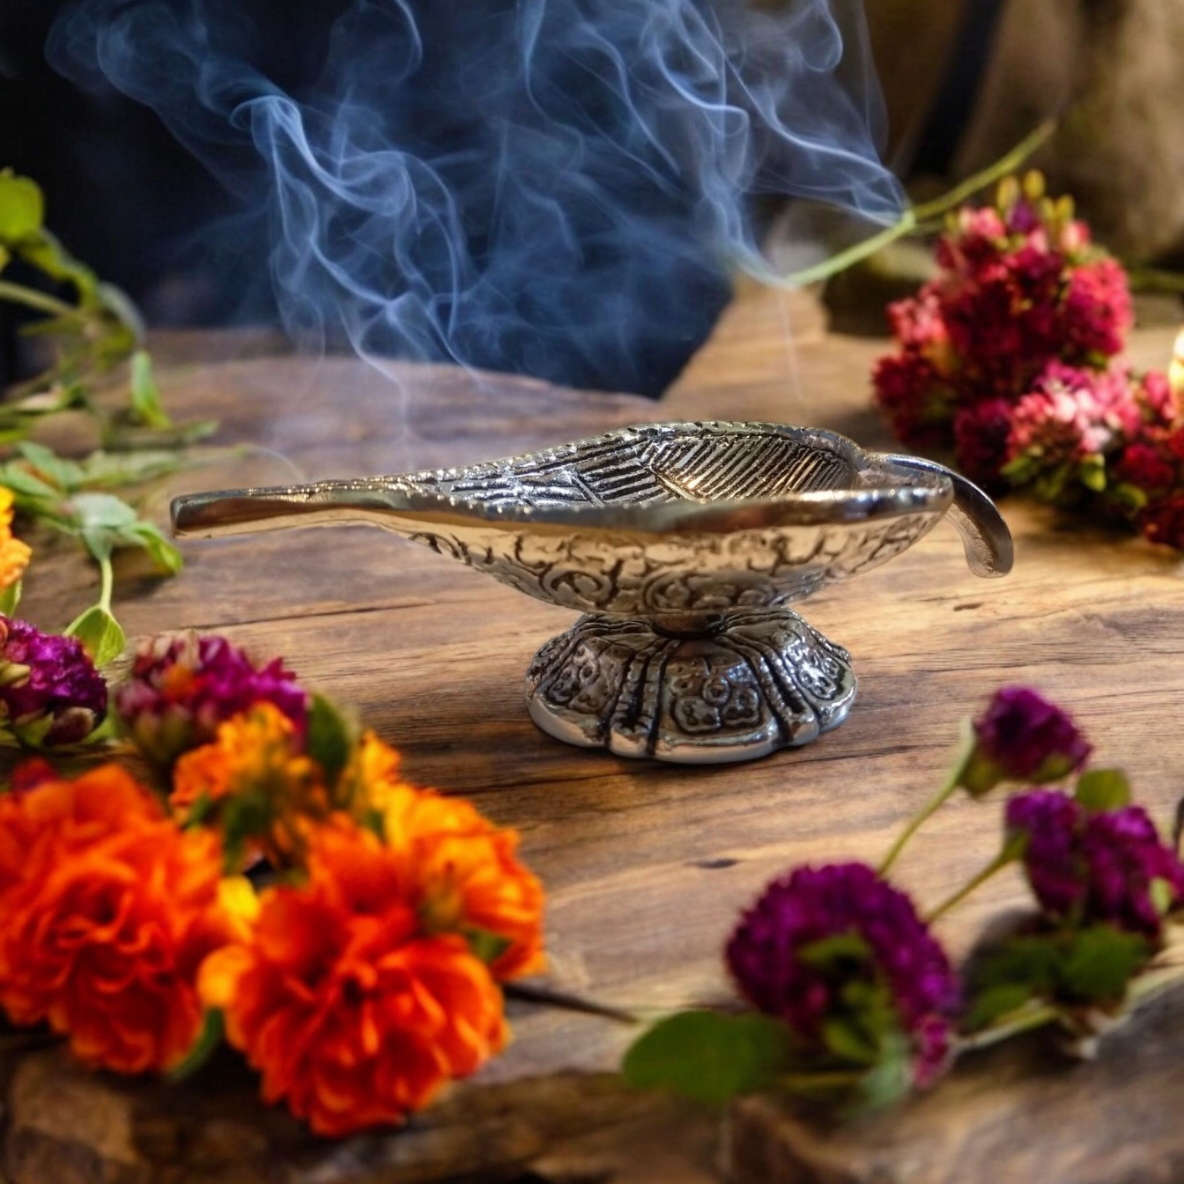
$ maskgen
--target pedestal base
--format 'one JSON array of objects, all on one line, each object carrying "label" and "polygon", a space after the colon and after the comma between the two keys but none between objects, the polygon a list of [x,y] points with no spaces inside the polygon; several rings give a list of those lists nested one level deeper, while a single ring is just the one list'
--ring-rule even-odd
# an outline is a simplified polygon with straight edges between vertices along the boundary
[{"label": "pedestal base", "polygon": [[542,730],[573,745],[607,748],[615,754],[693,764],[733,762],[758,758],[784,747],[803,745],[842,722],[857,694],[849,653],[822,636],[793,611],[775,610],[736,610],[720,615],[705,632],[685,633],[665,629],[654,621],[589,614],[538,650],[527,674],[527,699],[531,717]]}]

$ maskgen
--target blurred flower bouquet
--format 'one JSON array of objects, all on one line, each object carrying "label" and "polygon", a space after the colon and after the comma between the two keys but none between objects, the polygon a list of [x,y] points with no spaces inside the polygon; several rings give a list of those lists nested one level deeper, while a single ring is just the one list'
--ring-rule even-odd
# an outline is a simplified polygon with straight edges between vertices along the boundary
[{"label": "blurred flower bouquet", "polygon": [[[1179,979],[1182,970],[1167,963],[1169,924],[1184,895],[1184,867],[1141,807],[1131,803],[1127,780],[1119,771],[1086,767],[1091,748],[1063,710],[1026,688],[1001,689],[973,726],[948,781],[910,823],[878,868],[853,862],[797,868],[770,884],[742,917],[726,945],[726,963],[747,1009],[685,1011],[666,1018],[647,1031],[627,1053],[622,1072],[633,1083],[717,1101],[745,1092],[772,1089],[842,1105],[881,1105],[938,1081],[957,1055],[1037,1027],[1055,1024],[1073,1050],[1088,1055],[1099,1036],[1152,988]],[[1016,788],[1004,803],[999,852],[942,903],[923,911],[887,878],[899,855],[927,818],[960,789],[980,800],[1005,784]],[[1002,869],[1016,864],[1022,870],[1033,897],[1028,909],[987,933],[959,972],[932,929],[934,924]]]},{"label": "blurred flower bouquet", "polygon": [[[517,835],[489,824],[469,803],[410,786],[400,775],[398,754],[323,698],[306,692],[279,660],[260,667],[223,638],[189,636],[151,641],[136,655],[130,677],[111,697],[113,722],[147,776],[110,762],[68,779],[39,758],[19,767],[0,801],[0,1006],[15,1025],[48,1025],[84,1064],[125,1073],[185,1073],[196,1067],[224,1037],[260,1073],[265,1100],[284,1103],[321,1135],[339,1135],[400,1119],[427,1104],[447,1081],[473,1073],[507,1042],[502,983],[541,967],[541,887],[516,856]],[[76,640],[43,635],[28,624],[3,618],[0,721],[11,742],[59,752],[93,734],[108,708],[105,684]]]},{"label": "blurred flower bouquet", "polygon": [[1023,488],[1043,501],[1135,525],[1151,540],[1184,549],[1184,421],[1178,392],[1163,372],[1137,373],[1120,359],[1133,316],[1127,277],[1121,265],[1091,239],[1087,225],[1075,217],[1071,199],[1047,197],[1040,173],[1002,180],[994,207],[963,207],[951,216],[936,249],[939,274],[911,298],[889,306],[889,319],[898,349],[879,360],[873,375],[876,400],[901,442],[918,450],[953,450],[960,469],[991,492]]}]

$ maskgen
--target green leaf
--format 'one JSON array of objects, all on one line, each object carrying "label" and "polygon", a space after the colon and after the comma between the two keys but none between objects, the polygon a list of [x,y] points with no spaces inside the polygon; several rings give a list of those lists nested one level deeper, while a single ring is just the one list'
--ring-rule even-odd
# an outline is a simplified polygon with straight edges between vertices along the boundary
[{"label": "green leaf", "polygon": [[990,1025],[999,1019],[1019,1009],[1033,997],[1031,986],[1024,982],[1000,984],[986,989],[970,998],[964,1023],[966,1029],[973,1032]]},{"label": "green leaf", "polygon": [[883,1042],[879,1059],[875,1066],[859,1080],[858,1092],[861,1105],[866,1110],[880,1109],[895,1102],[909,1093],[912,1087],[912,1077],[910,1051],[908,1038],[898,1031],[893,1033]]},{"label": "green leaf", "polygon": [[1137,511],[1145,507],[1150,499],[1147,493],[1139,487],[1129,483],[1119,483],[1110,486],[1110,496],[1115,500],[1121,503],[1132,511]]},{"label": "green leaf", "polygon": [[1129,805],[1131,800],[1131,791],[1127,777],[1122,771],[1114,769],[1091,769],[1080,776],[1076,784],[1075,795],[1076,800],[1089,811],[1105,811],[1117,809]]},{"label": "green leaf", "polygon": [[115,535],[115,546],[139,547],[146,551],[158,569],[168,575],[176,575],[184,565],[181,553],[163,534],[154,524],[144,521],[138,521],[132,525],[117,531]]},{"label": "green leaf", "polygon": [[162,404],[159,390],[153,375],[151,359],[147,351],[139,349],[131,357],[131,408],[134,419],[140,424],[156,429],[165,429],[174,426]]},{"label": "green leaf", "polygon": [[779,1022],[759,1014],[725,1015],[713,1011],[701,1010],[678,1013],[654,1025],[629,1048],[621,1066],[625,1081],[636,1088],[665,1089],[696,1100],[721,1103],[743,1093],[756,1091],[773,1084],[777,1072],[785,1067],[789,1056],[789,1035]]},{"label": "green leaf", "polygon": [[126,645],[126,637],[124,631],[112,614],[101,605],[95,605],[85,611],[70,624],[65,631],[65,635],[75,637],[79,640],[90,655],[96,667],[102,667],[121,655]]},{"label": "green leaf", "polygon": [[1107,477],[1105,467],[1105,462],[1102,456],[1096,454],[1088,457],[1080,463],[1078,470],[1078,476],[1081,483],[1094,492],[1103,492],[1107,484]]},{"label": "green leaf", "polygon": [[108,334],[103,346],[104,350],[109,352],[108,361],[121,361],[145,338],[146,330],[140,311],[130,297],[119,287],[109,282],[99,281],[96,287],[97,304],[119,322],[120,329]]},{"label": "green leaf", "polygon": [[80,299],[86,304],[93,305],[98,303],[98,280],[92,271],[69,254],[53,234],[43,227],[36,237],[20,244],[19,254],[27,262],[55,281],[72,283],[78,291]]},{"label": "green leaf", "polygon": [[1075,934],[1066,951],[1061,970],[1061,981],[1065,990],[1072,999],[1090,1002],[1101,1002],[1121,999],[1132,976],[1146,964],[1151,954],[1147,941],[1141,935],[1126,933],[1107,925],[1097,925]]},{"label": "green leaf", "polygon": [[18,447],[19,454],[33,467],[34,475],[45,479],[60,491],[67,493],[73,492],[80,487],[83,477],[83,470],[76,462],[59,456],[51,449],[43,445],[30,441],[24,441]]},{"label": "green leaf", "polygon": [[1031,457],[1022,454],[1001,468],[1000,472],[1013,486],[1020,487],[1030,482],[1035,476],[1038,470],[1036,463]]},{"label": "green leaf", "polygon": [[1170,882],[1162,878],[1157,878],[1153,878],[1149,886],[1149,895],[1154,906],[1161,915],[1165,915],[1171,910],[1176,898],[1176,890]]},{"label": "green leaf", "polygon": [[36,502],[48,501],[53,502],[61,497],[60,491],[29,471],[24,462],[10,461],[0,467],[0,482],[14,492],[17,509],[37,509],[27,504],[29,500]]},{"label": "green leaf", "polygon": [[10,617],[15,611],[20,601],[22,590],[22,582],[18,579],[0,592],[0,613]]},{"label": "green leaf", "polygon": [[192,829],[202,825],[214,814],[217,803],[204,789],[199,795],[187,812],[184,830]]},{"label": "green leaf", "polygon": [[867,961],[871,955],[871,950],[865,939],[857,933],[852,932],[832,935],[804,945],[797,952],[801,961],[809,965],[821,968],[840,962]]},{"label": "green leaf", "polygon": [[150,481],[174,472],[181,466],[182,458],[177,453],[158,449],[127,453],[109,453],[101,450],[93,453],[80,462],[83,483],[88,489],[108,489]]},{"label": "green leaf", "polygon": [[484,929],[476,928],[469,928],[464,930],[464,936],[468,942],[473,953],[477,958],[488,965],[492,964],[513,944],[509,939]]},{"label": "green leaf", "polygon": [[341,712],[331,700],[320,694],[313,694],[308,717],[307,752],[325,771],[327,783],[335,785],[350,759],[356,740],[356,729],[347,716]]},{"label": "green leaf", "polygon": [[879,1049],[862,1028],[850,1018],[836,1018],[825,1021],[822,1030],[822,1036],[828,1050],[841,1060],[857,1064],[875,1064],[879,1056]]},{"label": "green leaf", "polygon": [[187,1078],[203,1066],[222,1041],[224,1034],[223,1016],[220,1010],[211,1009],[205,1013],[201,1030],[193,1046],[181,1062],[167,1073],[168,1079],[173,1082],[179,1082]]},{"label": "green leaf", "polygon": [[70,501],[79,530],[110,529],[115,530],[135,524],[139,520],[136,511],[127,503],[114,495],[100,492],[87,492],[75,495]]},{"label": "green leaf", "polygon": [[184,421],[166,429],[154,429],[125,422],[116,415],[104,428],[103,441],[106,448],[114,452],[133,452],[143,450],[159,450],[169,448],[182,448],[206,438],[218,430],[219,424],[218,420],[192,420]]},{"label": "green leaf", "polygon": [[41,229],[44,217],[44,200],[40,189],[35,182],[28,178],[15,175],[11,169],[4,169],[0,174],[0,240],[10,244],[16,244],[33,237]]}]

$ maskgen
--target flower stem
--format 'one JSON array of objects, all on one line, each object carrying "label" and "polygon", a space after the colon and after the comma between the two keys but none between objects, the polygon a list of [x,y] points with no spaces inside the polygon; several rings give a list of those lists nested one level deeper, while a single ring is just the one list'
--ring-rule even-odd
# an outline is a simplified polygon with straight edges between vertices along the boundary
[{"label": "flower stem", "polygon": [[101,578],[101,587],[99,605],[105,612],[110,613],[113,590],[113,583],[114,577],[112,561],[109,555],[98,559]]},{"label": "flower stem", "polygon": [[42,292],[12,282],[0,280],[0,300],[7,300],[50,315],[86,321],[86,315],[74,306]]},{"label": "flower stem", "polygon": [[1003,868],[1014,862],[1023,844],[1008,842],[994,858],[959,889],[926,916],[926,923],[931,924],[960,903]]},{"label": "flower stem", "polygon": [[910,839],[928,819],[957,790],[962,773],[973,747],[974,737],[972,728],[963,723],[964,736],[957,759],[945,782],[916,815],[912,817],[895,841],[878,868],[880,876],[886,875]]},{"label": "flower stem", "polygon": [[519,1001],[553,1007],[557,1009],[598,1016],[628,1025],[634,1025],[640,1022],[640,1017],[632,1011],[588,999],[546,986],[517,982],[503,984],[502,989],[505,996]]},{"label": "flower stem", "polygon": [[975,194],[1014,170],[1046,141],[1055,129],[1055,121],[1049,120],[1041,124],[1000,159],[936,199],[906,208],[899,221],[874,235],[810,267],[777,279],[773,283],[778,287],[794,288],[821,281],[841,272],[916,230],[921,223],[945,214]]},{"label": "flower stem", "polygon": [[1058,1008],[1050,1004],[1033,1005],[1029,1004],[1000,1018],[997,1022],[972,1035],[959,1039],[957,1046],[957,1054],[984,1049],[1020,1034],[1057,1021],[1061,1014]]}]

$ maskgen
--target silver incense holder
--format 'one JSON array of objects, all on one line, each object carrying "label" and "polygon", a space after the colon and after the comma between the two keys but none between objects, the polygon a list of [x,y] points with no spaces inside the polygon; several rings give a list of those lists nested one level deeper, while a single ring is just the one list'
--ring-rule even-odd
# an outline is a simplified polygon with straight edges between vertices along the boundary
[{"label": "silver incense holder", "polygon": [[526,696],[531,717],[544,732],[575,745],[605,747],[619,755],[689,763],[741,761],[807,743],[844,720],[856,695],[856,681],[848,652],[823,636],[786,605],[899,556],[948,515],[962,536],[969,568],[978,576],[1004,576],[1012,566],[1011,534],[990,499],[970,482],[938,464],[910,457],[868,453],[835,432],[765,423],[701,422],[637,426],[504,460],[412,474],[182,496],[172,503],[177,537],[212,537],[305,526],[368,522],[418,542],[538,599],[586,614],[539,650],[526,673]]}]

